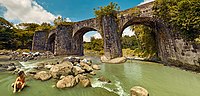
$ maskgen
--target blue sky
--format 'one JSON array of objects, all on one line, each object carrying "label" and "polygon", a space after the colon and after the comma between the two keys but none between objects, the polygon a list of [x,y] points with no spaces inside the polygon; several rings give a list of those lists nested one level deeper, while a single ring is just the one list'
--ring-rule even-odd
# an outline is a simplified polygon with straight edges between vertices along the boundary
[{"label": "blue sky", "polygon": [[114,2],[118,3],[120,7],[122,10],[130,8],[135,6],[144,1],[142,0],[50,0],[46,1],[42,0],[36,0],[36,2],[42,6],[43,6],[44,9],[48,9],[48,11],[52,12],[54,14],[61,15],[61,16],[70,18],[73,21],[77,21],[86,19],[94,17],[94,13],[93,9],[98,7],[99,6],[104,6],[109,4],[109,2]]},{"label": "blue sky", "polygon": [[[141,3],[147,2],[153,0],[0,0],[0,16],[15,24],[22,23],[22,22],[33,23],[38,23],[47,22],[52,23],[55,18],[59,16],[62,16],[63,18],[67,18],[67,21],[71,21],[73,22],[80,21],[86,19],[93,18],[95,17],[93,8],[94,9],[100,6],[105,6],[109,4],[111,2],[115,2],[119,5],[121,10],[123,10],[134,7]],[[92,36],[96,36],[97,37],[101,36],[94,32],[88,32],[90,33],[84,35],[84,38],[87,39]],[[133,34],[127,28],[127,34]]]}]

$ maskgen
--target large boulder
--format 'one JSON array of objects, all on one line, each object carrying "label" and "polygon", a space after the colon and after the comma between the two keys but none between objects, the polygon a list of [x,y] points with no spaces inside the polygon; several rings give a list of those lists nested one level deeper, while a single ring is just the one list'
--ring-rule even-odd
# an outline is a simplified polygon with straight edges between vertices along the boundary
[{"label": "large boulder", "polygon": [[77,83],[79,83],[80,82],[83,87],[91,87],[91,80],[87,77],[81,74],[78,74],[75,78]]},{"label": "large boulder", "polygon": [[147,90],[142,87],[138,86],[133,86],[135,87],[131,88],[130,92],[130,96],[149,96],[149,94]]},{"label": "large boulder", "polygon": [[63,79],[58,81],[56,85],[57,88],[66,88],[73,87],[77,84],[76,81],[75,77],[74,77],[71,75],[64,77]]},{"label": "large boulder", "polygon": [[92,60],[86,59],[86,58],[80,61],[87,64],[90,66],[91,66],[92,62]]},{"label": "large boulder", "polygon": [[80,57],[75,57],[69,56],[71,57],[65,57],[61,62],[61,63],[67,61],[71,62],[72,64],[79,63],[80,63]]},{"label": "large boulder", "polygon": [[95,70],[100,70],[100,66],[98,65],[92,65],[92,68]]},{"label": "large boulder", "polygon": [[101,62],[105,63],[103,62],[107,62],[111,59],[107,58],[104,54],[102,57],[101,55]]},{"label": "large boulder", "polygon": [[43,81],[48,80],[52,77],[50,73],[45,71],[41,71],[35,74],[37,75],[34,75],[34,78],[40,80],[41,80]]},{"label": "large boulder", "polygon": [[79,81],[87,78],[87,77],[81,74],[78,74],[75,78],[77,83],[79,83]]},{"label": "large boulder", "polygon": [[86,79],[81,79],[80,82],[83,87],[91,87],[91,82],[89,78],[84,78]]},{"label": "large boulder", "polygon": [[125,57],[120,57],[112,59],[109,59],[104,56],[101,57],[101,62],[105,63],[116,64],[122,63],[126,62],[127,58]]},{"label": "large boulder", "polygon": [[90,72],[93,71],[93,68],[87,64],[82,62],[79,64],[82,66],[82,70],[83,68],[86,72]]},{"label": "large boulder", "polygon": [[75,75],[77,75],[85,72],[86,71],[77,66],[73,66],[72,71],[74,74]]},{"label": "large boulder", "polygon": [[71,69],[72,69],[73,66],[72,65],[70,62],[65,61],[64,63],[63,61],[63,63],[52,66],[51,70],[50,68],[50,73],[52,74],[53,78],[60,78],[60,76],[66,76],[72,73]]},{"label": "large boulder", "polygon": [[98,80],[102,82],[112,83],[110,82],[112,81],[103,76],[100,76]]}]

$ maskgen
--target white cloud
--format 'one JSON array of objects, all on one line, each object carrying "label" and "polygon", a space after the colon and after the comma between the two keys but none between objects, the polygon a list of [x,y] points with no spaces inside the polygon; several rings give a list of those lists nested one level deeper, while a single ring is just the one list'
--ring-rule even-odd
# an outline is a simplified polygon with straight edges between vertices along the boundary
[{"label": "white cloud", "polygon": [[101,39],[102,38],[100,34],[98,33],[94,34],[93,37],[97,39]]},{"label": "white cloud", "polygon": [[156,0],[144,0],[144,2],[141,2],[139,5],[145,4]]},{"label": "white cloud", "polygon": [[93,37],[97,39],[101,39],[102,38],[100,34],[95,31],[91,31],[93,32],[86,33],[83,37],[83,41],[88,42],[92,41],[91,40],[91,37]]},{"label": "white cloud", "polygon": [[90,37],[84,35],[83,37],[83,41],[88,42],[90,42],[90,40],[91,42]]},{"label": "white cloud", "polygon": [[0,0],[0,4],[4,6],[5,8],[6,6],[7,11],[5,12],[3,16],[8,20],[11,21],[17,20],[21,22],[34,23],[40,23],[40,24],[44,22],[49,22],[47,23],[53,22],[53,21],[57,16],[54,15],[46,10],[35,1],[33,0]]},{"label": "white cloud", "polygon": [[123,32],[122,36],[128,35],[129,36],[133,36],[134,35],[134,31],[132,31],[130,27],[127,27]]}]

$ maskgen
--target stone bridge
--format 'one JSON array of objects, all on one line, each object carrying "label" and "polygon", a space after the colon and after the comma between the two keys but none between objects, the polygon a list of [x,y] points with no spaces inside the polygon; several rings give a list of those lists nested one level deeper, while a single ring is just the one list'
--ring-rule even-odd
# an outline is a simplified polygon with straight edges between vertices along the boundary
[{"label": "stone bridge", "polygon": [[[158,20],[154,18],[153,17],[152,12],[153,2],[151,2],[143,5],[136,6],[138,10],[139,8],[140,14],[136,14],[134,10],[135,10],[135,8],[131,8],[123,11],[118,12],[117,19],[116,17],[108,16],[104,16],[100,21],[96,18],[94,18],[77,22],[73,23],[75,24],[70,25],[62,26],[64,25],[57,26],[57,28],[53,30],[47,31],[37,31],[34,36],[32,50],[38,50],[36,51],[43,50],[47,50],[52,52],[57,55],[84,55],[83,50],[83,35],[88,32],[91,31],[96,31],[100,33],[104,41],[104,55],[109,59],[110,59],[123,56],[122,55],[122,51],[120,38],[121,38],[123,31],[123,30],[129,26],[139,24],[145,25],[150,27],[154,30],[156,43],[158,51],[158,54],[162,61],[167,62],[171,60],[183,60],[183,58],[189,63],[193,62],[193,63],[197,61],[192,61],[186,57],[181,55],[182,54],[182,49],[178,48],[177,47],[177,46],[181,47],[185,46],[185,42],[181,41],[183,45],[177,44],[181,42],[176,41],[176,37],[171,30],[165,24]],[[200,57],[198,56],[194,58],[196,60]],[[186,45],[189,46],[191,45]],[[190,48],[192,47],[187,47]]]}]

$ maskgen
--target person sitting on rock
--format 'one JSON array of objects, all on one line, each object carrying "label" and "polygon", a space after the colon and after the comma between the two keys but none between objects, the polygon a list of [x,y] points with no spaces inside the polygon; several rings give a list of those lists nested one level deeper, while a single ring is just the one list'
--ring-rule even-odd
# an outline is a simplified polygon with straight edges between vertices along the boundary
[{"label": "person sitting on rock", "polygon": [[13,89],[14,87],[13,93],[18,92],[19,92],[24,88],[25,84],[25,75],[24,71],[20,71],[18,74],[18,76],[16,80],[15,79],[15,83],[12,84]]}]

